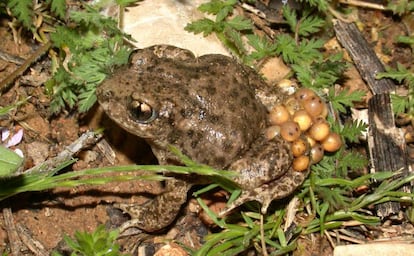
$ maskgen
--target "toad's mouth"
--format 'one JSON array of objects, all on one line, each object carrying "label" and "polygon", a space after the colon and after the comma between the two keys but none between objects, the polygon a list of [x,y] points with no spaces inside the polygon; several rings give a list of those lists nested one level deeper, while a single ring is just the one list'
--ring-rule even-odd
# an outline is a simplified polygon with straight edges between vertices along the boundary
[{"label": "toad's mouth", "polygon": [[150,105],[144,102],[137,100],[131,99],[128,104],[128,111],[131,118],[131,119],[140,124],[148,124],[154,121],[158,116],[158,114],[156,110]]}]

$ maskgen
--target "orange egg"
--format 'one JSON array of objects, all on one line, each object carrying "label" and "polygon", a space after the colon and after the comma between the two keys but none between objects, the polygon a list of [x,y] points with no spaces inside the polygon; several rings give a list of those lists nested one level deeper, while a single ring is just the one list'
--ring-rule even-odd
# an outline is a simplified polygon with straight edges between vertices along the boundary
[{"label": "orange egg", "polygon": [[293,116],[292,120],[298,123],[299,126],[301,131],[305,131],[309,129],[309,128],[312,124],[312,117],[304,110],[298,110]]},{"label": "orange egg", "polygon": [[296,99],[300,102],[302,102],[316,95],[314,91],[308,88],[300,88],[300,89],[296,91],[295,96]]},{"label": "orange egg", "polygon": [[300,138],[292,142],[291,146],[291,150],[294,157],[298,157],[305,154],[308,148],[308,146],[307,142]]},{"label": "orange egg", "polygon": [[289,120],[290,116],[289,112],[288,111],[285,106],[281,105],[275,105],[271,110],[269,114],[269,120],[272,125],[279,125]]},{"label": "orange egg", "polygon": [[334,152],[338,150],[342,145],[342,141],[340,135],[334,132],[331,132],[322,142],[322,146],[324,150],[330,152]]},{"label": "orange egg", "polygon": [[296,171],[306,171],[309,166],[310,161],[309,156],[304,155],[294,158],[294,159],[292,163],[292,168]]},{"label": "orange egg", "polygon": [[311,163],[314,164],[315,164],[321,161],[324,155],[324,150],[321,144],[319,143],[317,143],[311,148],[310,153]]},{"label": "orange egg", "polygon": [[291,142],[299,138],[300,134],[301,134],[299,126],[296,122],[291,121],[287,121],[281,125],[281,128],[280,133],[283,139],[284,139],[287,141]]},{"label": "orange egg", "polygon": [[323,103],[323,108],[320,115],[322,117],[325,119],[326,119],[329,113],[328,107],[326,103]]},{"label": "orange egg", "polygon": [[324,104],[325,104],[319,97],[315,95],[306,100],[305,99],[302,103],[303,108],[308,112],[309,116],[310,114],[312,117],[316,117],[320,115],[321,115],[322,112],[324,108]]},{"label": "orange egg", "polygon": [[325,121],[318,121],[311,126],[308,132],[310,137],[311,137],[317,141],[321,141],[325,139],[329,134],[330,132],[330,128],[329,124]]},{"label": "orange egg", "polygon": [[311,148],[312,147],[316,144],[316,141],[311,137],[307,135],[306,138],[307,142]]},{"label": "orange egg", "polygon": [[273,126],[267,127],[264,132],[265,138],[266,136],[266,139],[270,140],[274,138],[279,135],[280,135],[280,128],[281,130],[280,126],[275,125]]}]

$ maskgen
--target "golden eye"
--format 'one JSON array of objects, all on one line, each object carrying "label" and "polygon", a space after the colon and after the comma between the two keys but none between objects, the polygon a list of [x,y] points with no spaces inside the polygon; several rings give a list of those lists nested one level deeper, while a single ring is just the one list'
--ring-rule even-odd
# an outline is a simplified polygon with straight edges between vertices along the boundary
[{"label": "golden eye", "polygon": [[137,122],[143,124],[147,124],[155,120],[158,116],[158,115],[154,108],[147,104],[136,100],[133,100],[129,103],[128,108],[131,117]]}]

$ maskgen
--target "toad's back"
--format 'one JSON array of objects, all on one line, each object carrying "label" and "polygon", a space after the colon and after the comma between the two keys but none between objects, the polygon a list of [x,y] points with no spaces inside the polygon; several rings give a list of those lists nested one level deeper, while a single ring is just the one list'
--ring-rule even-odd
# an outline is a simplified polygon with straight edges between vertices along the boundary
[{"label": "toad's back", "polygon": [[[265,126],[266,108],[255,98],[255,90],[249,83],[248,73],[242,65],[236,65],[232,59],[219,55],[207,55],[199,58],[183,61],[179,59],[165,58],[161,60],[144,52],[139,52],[132,57],[130,66],[121,68],[99,88],[98,93],[101,104],[111,104],[108,114],[130,132],[146,139],[155,146],[154,152],[159,160],[168,159],[161,150],[165,150],[166,144],[171,144],[177,147],[185,154],[196,161],[219,168],[224,168],[234,161],[241,152],[249,148],[254,139],[258,137]],[[131,112],[131,102],[137,102],[144,103],[156,111],[157,117],[150,122],[141,122],[134,120],[134,116]],[[102,93],[111,91],[110,98],[102,99]]]}]

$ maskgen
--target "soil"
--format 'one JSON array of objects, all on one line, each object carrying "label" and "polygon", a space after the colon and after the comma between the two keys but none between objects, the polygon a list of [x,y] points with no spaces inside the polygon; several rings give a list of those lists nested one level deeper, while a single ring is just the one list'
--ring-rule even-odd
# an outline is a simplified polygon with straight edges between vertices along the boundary
[{"label": "soil", "polygon": [[[46,57],[43,57],[21,76],[6,93],[0,96],[0,106],[6,106],[28,96],[32,96],[29,100],[10,115],[0,119],[0,126],[9,128],[22,127],[24,131],[24,139],[17,147],[24,151],[26,169],[56,155],[75,140],[85,131],[105,127],[105,137],[116,154],[116,163],[110,163],[104,152],[96,146],[84,151],[78,156],[79,160],[69,170],[77,171],[87,168],[137,163],[142,164],[157,163],[148,146],[141,140],[125,132],[107,118],[97,105],[86,114],[81,115],[74,111],[51,115],[48,110],[49,98],[42,85],[48,77],[47,69],[50,65]],[[99,224],[109,225],[120,223],[128,218],[112,208],[113,202],[142,203],[149,197],[162,192],[162,185],[157,182],[134,182],[115,182],[100,186],[81,186],[73,188],[59,188],[46,191],[19,194],[1,202],[2,209],[10,207],[13,214],[14,222],[23,224],[30,232],[33,238],[39,241],[49,251],[57,247],[64,235],[72,236],[77,231],[93,232]],[[384,58],[389,65],[395,66],[397,62],[405,64],[412,63],[412,56],[409,48],[396,45],[391,38],[411,32],[410,25],[381,11],[361,9],[358,13],[366,37]],[[4,17],[0,22],[1,51],[23,58],[28,58],[38,46],[27,36],[21,35],[21,42],[16,43]],[[196,232],[198,237],[207,232],[206,227],[197,219],[198,205],[191,201],[185,210],[193,214],[186,215],[187,221],[178,220],[176,224],[180,227],[178,231],[173,229],[165,237],[177,236],[180,232]],[[298,250],[309,255],[332,255],[332,249],[326,239],[319,238],[317,244],[313,243],[309,244],[309,240],[305,239],[302,245],[310,250]],[[3,219],[0,215],[0,253],[7,252],[10,244]],[[14,71],[19,65],[0,59],[0,81]],[[363,84],[357,73],[349,72],[351,84]],[[372,39],[374,29],[381,33],[378,39]],[[33,255],[27,248],[21,255]],[[192,224],[191,228],[185,227],[184,223]]]}]

